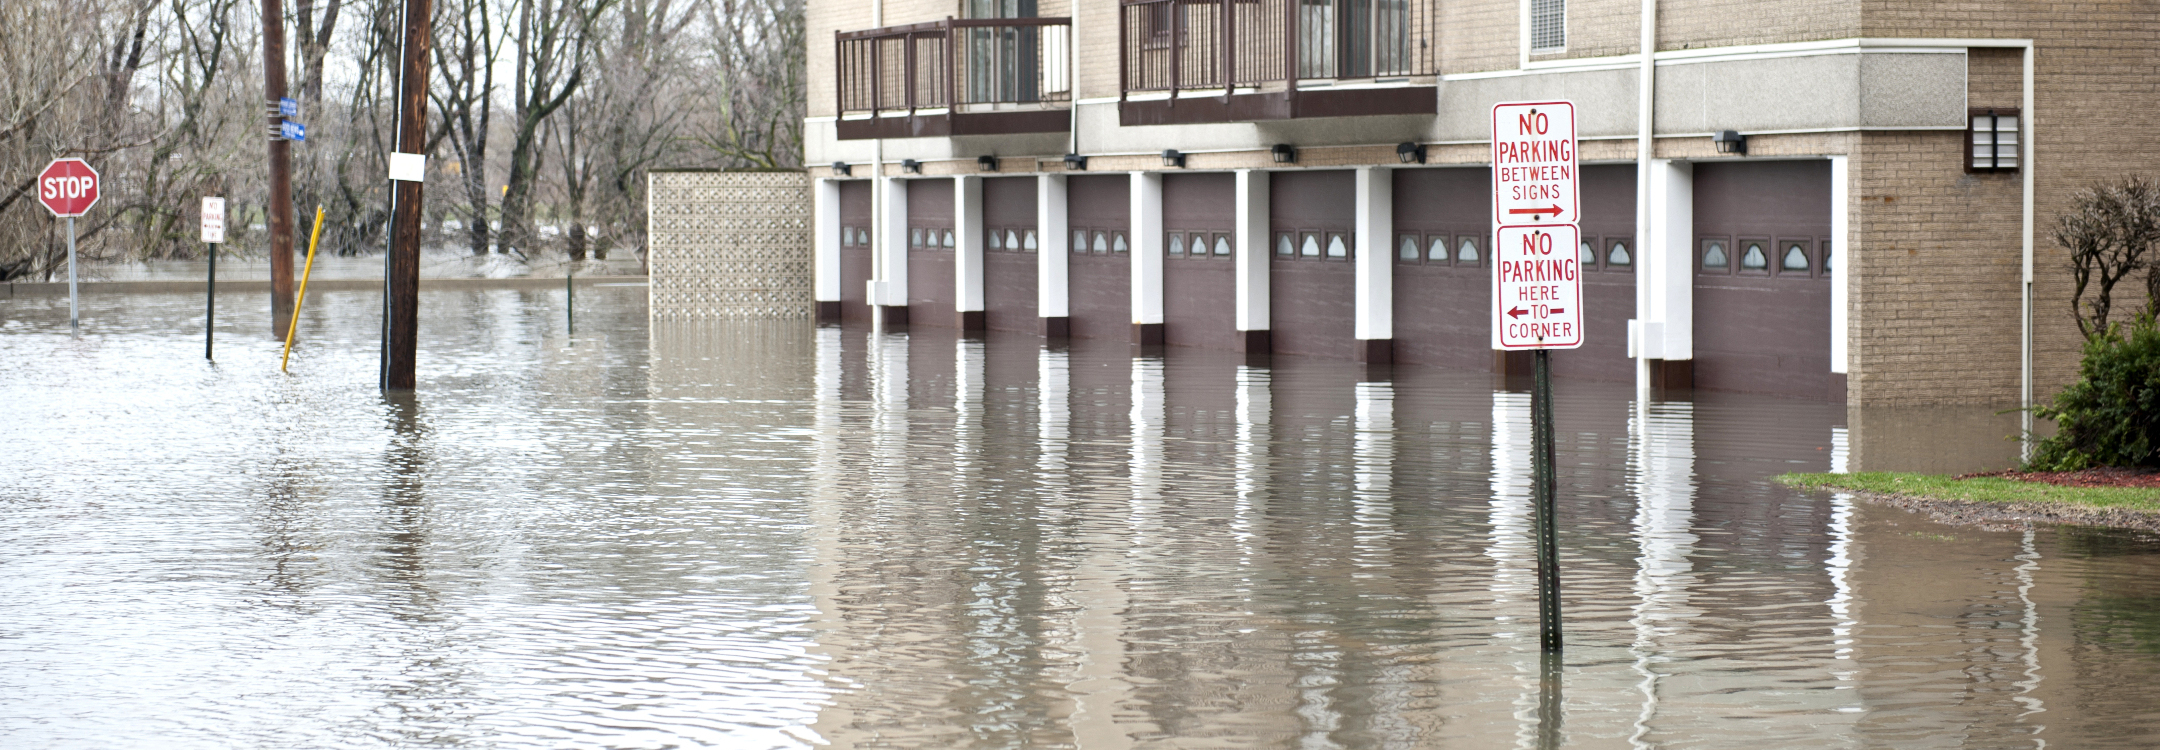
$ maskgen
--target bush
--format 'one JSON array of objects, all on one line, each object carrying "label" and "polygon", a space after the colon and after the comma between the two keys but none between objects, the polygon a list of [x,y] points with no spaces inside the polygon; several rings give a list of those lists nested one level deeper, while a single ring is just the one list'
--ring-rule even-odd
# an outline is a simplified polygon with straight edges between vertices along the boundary
[{"label": "bush", "polygon": [[2028,470],[2072,471],[2103,466],[2130,468],[2160,468],[2160,327],[2149,309],[2125,330],[2113,325],[2102,335],[2091,337],[2085,347],[2080,380],[2057,395],[2051,405],[2034,408],[2037,415],[2058,422],[2058,433],[2036,445]]}]

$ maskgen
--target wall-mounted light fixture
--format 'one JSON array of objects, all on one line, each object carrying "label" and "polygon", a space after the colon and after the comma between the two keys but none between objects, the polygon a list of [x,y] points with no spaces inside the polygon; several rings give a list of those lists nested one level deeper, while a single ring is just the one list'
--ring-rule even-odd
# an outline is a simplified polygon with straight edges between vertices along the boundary
[{"label": "wall-mounted light fixture", "polygon": [[1747,154],[1746,138],[1743,134],[1732,130],[1725,130],[1715,133],[1712,139],[1716,149],[1717,153],[1743,155]]},{"label": "wall-mounted light fixture", "polygon": [[912,159],[904,159],[901,163],[903,173],[922,174],[922,165],[919,161]]},{"label": "wall-mounted light fixture", "polygon": [[1180,152],[1174,149],[1165,149],[1161,154],[1163,166],[1168,167],[1183,168],[1186,163],[1186,156]]},{"label": "wall-mounted light fixture", "polygon": [[836,161],[831,166],[831,170],[833,174],[841,176],[852,176],[852,166],[845,162]]},{"label": "wall-mounted light fixture", "polygon": [[1427,151],[1426,146],[1412,142],[1402,142],[1397,145],[1396,154],[1400,163],[1407,164],[1422,164],[1427,162]]},{"label": "wall-mounted light fixture", "polygon": [[1072,171],[1086,171],[1088,158],[1083,155],[1069,153],[1063,157],[1063,161],[1067,170]]},{"label": "wall-mounted light fixture", "polygon": [[977,160],[978,166],[982,171],[993,172],[999,171],[1000,163],[999,157],[992,155],[980,155]]},{"label": "wall-mounted light fixture", "polygon": [[1272,146],[1271,153],[1274,162],[1280,164],[1295,163],[1297,159],[1297,151],[1295,147],[1289,144],[1278,143]]}]

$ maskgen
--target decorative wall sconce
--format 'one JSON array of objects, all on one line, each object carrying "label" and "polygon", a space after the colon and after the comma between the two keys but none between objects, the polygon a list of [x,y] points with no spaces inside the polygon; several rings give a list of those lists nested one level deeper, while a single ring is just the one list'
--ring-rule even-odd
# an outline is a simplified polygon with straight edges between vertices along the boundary
[{"label": "decorative wall sconce", "polygon": [[1280,164],[1296,163],[1297,159],[1297,151],[1295,147],[1289,144],[1277,143],[1271,149],[1271,154],[1274,162]]},{"label": "decorative wall sconce", "polygon": [[1399,162],[1405,164],[1424,164],[1427,160],[1427,151],[1426,146],[1412,142],[1402,142],[1397,145],[1396,150]]},{"label": "decorative wall sconce", "polygon": [[1174,149],[1166,149],[1161,154],[1163,166],[1181,168],[1185,167],[1186,163],[1186,156],[1180,152]]},{"label": "decorative wall sconce", "polygon": [[1088,158],[1083,155],[1069,153],[1063,157],[1063,161],[1067,170],[1072,171],[1086,171]]},{"label": "decorative wall sconce", "polygon": [[1717,153],[1724,154],[1747,155],[1746,136],[1736,131],[1730,130],[1723,130],[1713,135],[1713,140]]}]

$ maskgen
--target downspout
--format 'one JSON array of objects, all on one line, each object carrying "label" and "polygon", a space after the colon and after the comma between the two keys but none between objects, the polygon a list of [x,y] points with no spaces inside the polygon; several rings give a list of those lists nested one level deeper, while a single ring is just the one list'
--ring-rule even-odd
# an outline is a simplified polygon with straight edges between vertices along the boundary
[{"label": "downspout", "polygon": [[[1652,229],[1650,173],[1654,148],[1654,66],[1656,35],[1656,0],[1642,0],[1640,30],[1640,71],[1638,87],[1638,134],[1636,232],[1634,243],[1636,275],[1635,294],[1636,323],[1631,332],[1635,338],[1637,392],[1646,394],[1650,386],[1649,360],[1650,332],[1648,313],[1649,290],[1646,281],[1650,274],[1644,272]],[[1648,399],[1638,397],[1638,404]]]},{"label": "downspout", "polygon": [[2031,458],[2033,421],[2031,409],[2034,403],[2033,360],[2034,339],[2033,318],[2034,272],[2034,219],[2035,187],[2034,102],[2035,44],[2029,40],[2024,45],[2022,60],[2023,68],[2021,124],[2022,222],[2021,331],[2021,459]]},{"label": "downspout", "polygon": [[[874,325],[881,325],[884,315],[874,308],[884,303],[884,283],[886,279],[887,256],[892,250],[886,238],[885,195],[886,185],[883,176],[883,137],[873,139],[873,153],[870,166],[872,215],[871,219],[872,261],[870,290],[866,290],[865,299]],[[884,0],[871,0],[871,29],[883,28]],[[873,101],[871,127],[877,128],[881,102]],[[880,55],[879,41],[873,40],[871,44],[872,55]]]}]

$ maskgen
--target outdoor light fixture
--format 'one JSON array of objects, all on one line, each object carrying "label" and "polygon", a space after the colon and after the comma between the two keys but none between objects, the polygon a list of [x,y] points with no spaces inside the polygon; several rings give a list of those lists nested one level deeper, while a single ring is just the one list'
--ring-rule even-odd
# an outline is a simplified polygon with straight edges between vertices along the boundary
[{"label": "outdoor light fixture", "polygon": [[1183,168],[1186,163],[1186,159],[1185,155],[1174,149],[1166,149],[1161,154],[1162,162],[1165,167],[1172,167]]},{"label": "outdoor light fixture", "polygon": [[1278,143],[1272,146],[1271,153],[1274,162],[1279,164],[1288,163],[1295,163],[1297,159],[1297,149],[1289,144]]},{"label": "outdoor light fixture", "polygon": [[912,159],[906,159],[901,162],[902,169],[904,173],[922,174],[922,166],[919,161]]},{"label": "outdoor light fixture", "polygon": [[1083,155],[1067,153],[1063,158],[1066,169],[1070,171],[1085,171],[1087,168],[1087,157]]},{"label": "outdoor light fixture", "polygon": [[978,166],[982,171],[995,172],[999,171],[1000,162],[999,157],[992,155],[980,155],[977,160]]},{"label": "outdoor light fixture", "polygon": [[848,176],[852,176],[852,166],[844,162],[836,161],[831,166],[831,170],[835,175]]},{"label": "outdoor light fixture", "polygon": [[1401,164],[1421,164],[1426,163],[1427,157],[1426,146],[1412,142],[1402,142],[1396,146],[1396,153]]},{"label": "outdoor light fixture", "polygon": [[1725,130],[1715,133],[1712,139],[1718,153],[1743,155],[1747,153],[1745,136],[1733,130]]}]

